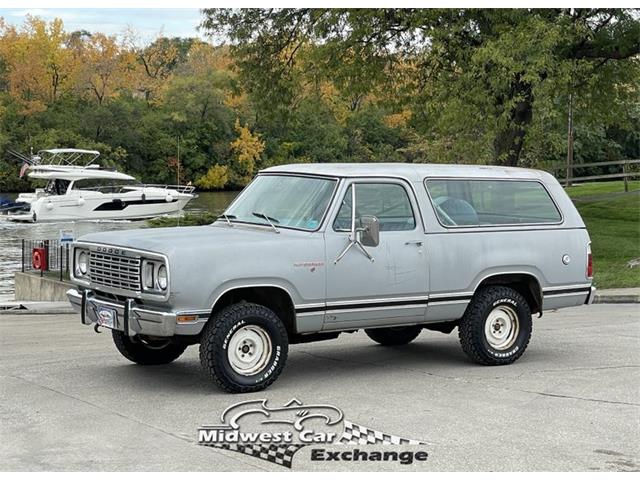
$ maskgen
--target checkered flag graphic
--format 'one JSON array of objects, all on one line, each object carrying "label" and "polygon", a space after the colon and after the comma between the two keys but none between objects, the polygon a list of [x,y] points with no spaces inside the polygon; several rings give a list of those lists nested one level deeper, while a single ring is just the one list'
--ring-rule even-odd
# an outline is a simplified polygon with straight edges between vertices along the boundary
[{"label": "checkered flag graphic", "polygon": [[344,432],[337,442],[338,443],[349,445],[371,445],[375,444],[382,445],[422,445],[427,443],[420,441],[412,440],[389,434],[379,431],[344,420]]},{"label": "checkered flag graphic", "polygon": [[299,449],[305,446],[304,444],[257,444],[214,443],[205,445],[208,446],[241,453],[280,465],[287,468],[291,468],[293,456]]},{"label": "checkered flag graphic", "polygon": [[[200,445],[241,453],[291,469],[294,454],[304,447],[310,445],[305,443],[259,444],[231,443],[221,443],[215,442],[207,443],[201,442]],[[389,434],[354,423],[343,419],[343,433],[333,445],[425,445],[426,442],[409,439]]]}]

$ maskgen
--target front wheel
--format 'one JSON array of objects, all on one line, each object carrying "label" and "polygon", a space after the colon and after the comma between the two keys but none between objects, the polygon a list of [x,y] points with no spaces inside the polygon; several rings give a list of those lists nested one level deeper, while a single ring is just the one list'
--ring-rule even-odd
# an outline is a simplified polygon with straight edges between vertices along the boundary
[{"label": "front wheel", "polygon": [[225,308],[211,318],[202,334],[200,349],[200,360],[203,368],[221,389],[233,393],[255,392],[266,388],[277,379],[284,367],[288,352],[288,337],[284,325],[273,311],[261,305],[243,302]]},{"label": "front wheel", "polygon": [[532,319],[529,305],[521,294],[512,288],[497,286],[491,286],[479,290],[474,296],[459,324],[459,337],[463,350],[473,361],[485,365],[503,365],[513,363],[524,353],[530,340],[532,329]]},{"label": "front wheel", "polygon": [[138,335],[130,337],[123,332],[116,330],[112,330],[112,338],[117,349],[124,357],[133,362],[142,365],[158,365],[170,363],[178,358],[186,349],[187,345],[172,338],[150,337]]}]

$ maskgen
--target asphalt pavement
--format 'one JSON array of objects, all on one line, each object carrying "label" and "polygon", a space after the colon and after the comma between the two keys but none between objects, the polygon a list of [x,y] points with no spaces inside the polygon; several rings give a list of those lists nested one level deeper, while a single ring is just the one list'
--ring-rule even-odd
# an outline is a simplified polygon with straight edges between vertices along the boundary
[{"label": "asphalt pavement", "polygon": [[[198,427],[219,421],[222,411],[236,402],[266,398],[270,405],[283,405],[294,398],[306,404],[332,405],[342,410],[346,420],[379,432],[424,442],[421,446],[406,446],[407,451],[427,451],[428,458],[406,464],[396,461],[312,460],[312,446],[304,447],[293,455],[293,470],[502,470],[640,471],[640,304],[600,304],[553,312],[535,320],[532,340],[523,358],[507,367],[481,367],[468,361],[460,348],[456,331],[449,335],[425,331],[411,344],[401,347],[380,347],[362,333],[342,335],[338,340],[292,346],[283,375],[267,391],[245,395],[229,395],[217,389],[199,368],[197,346],[190,347],[178,361],[165,366],[143,367],[131,364],[117,353],[108,333],[96,334],[73,314],[0,314],[0,470],[169,470],[174,471],[287,470],[281,466],[245,454],[198,445]],[[336,451],[353,451],[353,446],[335,446]],[[399,447],[374,447],[384,451]]]}]

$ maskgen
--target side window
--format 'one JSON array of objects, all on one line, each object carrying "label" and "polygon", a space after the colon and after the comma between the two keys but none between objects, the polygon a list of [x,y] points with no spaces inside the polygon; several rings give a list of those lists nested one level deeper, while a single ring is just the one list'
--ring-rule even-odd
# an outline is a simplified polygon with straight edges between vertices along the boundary
[{"label": "side window", "polygon": [[543,185],[536,181],[500,180],[428,179],[425,184],[440,222],[445,226],[470,226],[556,223],[561,220],[561,215]]},{"label": "side window", "polygon": [[[381,231],[395,231],[414,230],[416,223],[411,203],[405,188],[398,184],[388,183],[356,183],[356,222],[362,215],[372,215],[378,218]],[[340,231],[349,231],[351,227],[351,187],[350,185],[343,199],[342,204],[334,223],[334,229]]]}]

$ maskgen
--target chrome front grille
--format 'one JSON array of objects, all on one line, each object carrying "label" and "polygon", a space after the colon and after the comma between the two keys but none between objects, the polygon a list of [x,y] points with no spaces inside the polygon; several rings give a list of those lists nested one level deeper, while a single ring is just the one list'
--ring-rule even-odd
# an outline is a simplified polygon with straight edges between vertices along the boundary
[{"label": "chrome front grille", "polygon": [[141,259],[137,257],[130,257],[91,251],[89,262],[89,277],[92,284],[110,287],[124,290],[141,291]]}]

